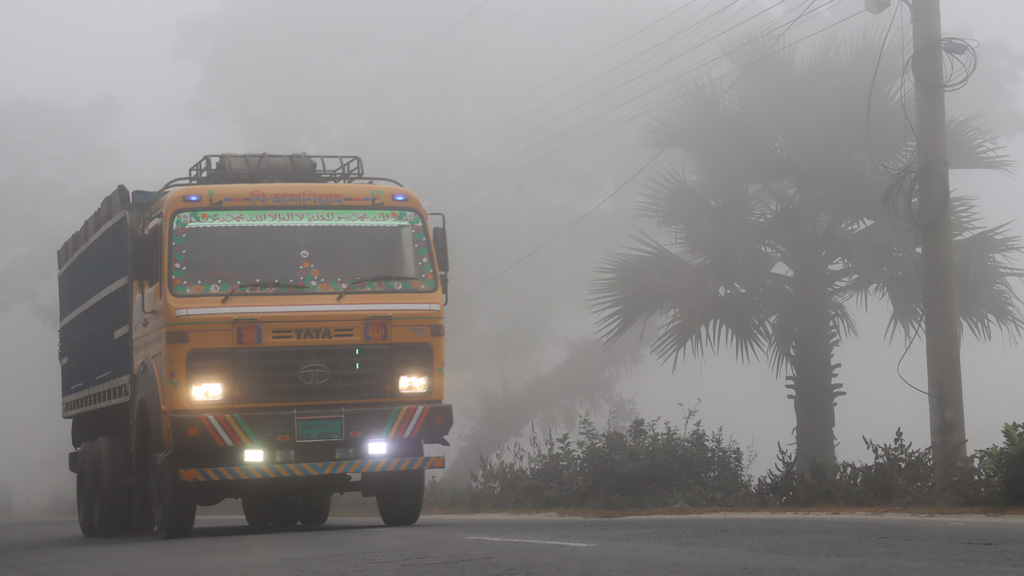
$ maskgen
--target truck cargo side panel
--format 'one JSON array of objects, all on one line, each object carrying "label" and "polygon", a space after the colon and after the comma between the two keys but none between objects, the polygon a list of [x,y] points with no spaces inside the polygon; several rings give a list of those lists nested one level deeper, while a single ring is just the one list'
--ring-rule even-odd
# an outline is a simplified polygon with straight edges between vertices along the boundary
[{"label": "truck cargo side panel", "polygon": [[[101,227],[63,268],[58,276],[60,322],[59,337],[59,351],[65,416],[118,401],[122,392],[103,392],[98,387],[126,389],[126,383],[132,371],[130,325],[129,222],[122,211]],[[103,394],[102,398],[87,398],[96,394]]]}]

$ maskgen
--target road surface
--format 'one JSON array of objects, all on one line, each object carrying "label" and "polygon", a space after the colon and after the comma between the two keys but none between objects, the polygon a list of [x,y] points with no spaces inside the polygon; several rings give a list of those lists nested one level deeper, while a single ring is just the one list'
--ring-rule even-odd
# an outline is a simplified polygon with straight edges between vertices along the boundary
[{"label": "road surface", "polygon": [[1024,516],[827,515],[767,513],[589,519],[502,515],[462,516],[424,516],[415,527],[386,529],[376,518],[332,518],[325,527],[262,533],[251,531],[240,517],[199,517],[192,538],[164,542],[146,537],[128,537],[106,540],[81,538],[75,519],[0,522],[0,575],[158,575],[207,574],[226,575],[387,574],[505,575],[534,574],[648,574],[727,575],[736,574],[949,575],[1024,574]]}]

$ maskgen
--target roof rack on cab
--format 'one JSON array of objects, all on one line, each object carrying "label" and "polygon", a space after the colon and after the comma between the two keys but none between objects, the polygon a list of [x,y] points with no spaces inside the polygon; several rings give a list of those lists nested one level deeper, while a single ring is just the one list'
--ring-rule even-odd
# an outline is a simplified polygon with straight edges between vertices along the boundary
[{"label": "roof rack on cab", "polygon": [[164,192],[171,188],[184,185],[289,182],[347,183],[384,181],[401,186],[397,181],[387,178],[364,176],[362,159],[356,156],[290,154],[225,154],[205,155],[189,169],[188,176],[177,178],[164,185],[159,192]]}]

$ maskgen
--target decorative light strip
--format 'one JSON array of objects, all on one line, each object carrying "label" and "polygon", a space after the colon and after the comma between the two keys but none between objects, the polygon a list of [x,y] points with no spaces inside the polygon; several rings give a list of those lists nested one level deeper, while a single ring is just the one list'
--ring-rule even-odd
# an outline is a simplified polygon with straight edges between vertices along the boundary
[{"label": "decorative light strip", "polygon": [[278,305],[256,306],[212,307],[178,309],[175,313],[177,317],[223,314],[259,314],[307,312],[356,311],[440,311],[440,304],[381,304],[344,304],[322,305]]}]

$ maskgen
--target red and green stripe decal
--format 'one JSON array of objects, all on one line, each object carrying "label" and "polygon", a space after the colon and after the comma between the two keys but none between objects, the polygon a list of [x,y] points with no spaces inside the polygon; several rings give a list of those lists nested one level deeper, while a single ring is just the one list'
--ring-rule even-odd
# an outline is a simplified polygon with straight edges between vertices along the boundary
[{"label": "red and green stripe decal", "polygon": [[204,426],[214,439],[218,446],[253,446],[256,442],[256,437],[240,415],[207,415],[200,418]]},{"label": "red and green stripe decal", "polygon": [[387,438],[412,438],[417,436],[423,424],[426,420],[430,410],[430,406],[412,406],[395,408],[384,426],[384,431]]}]

